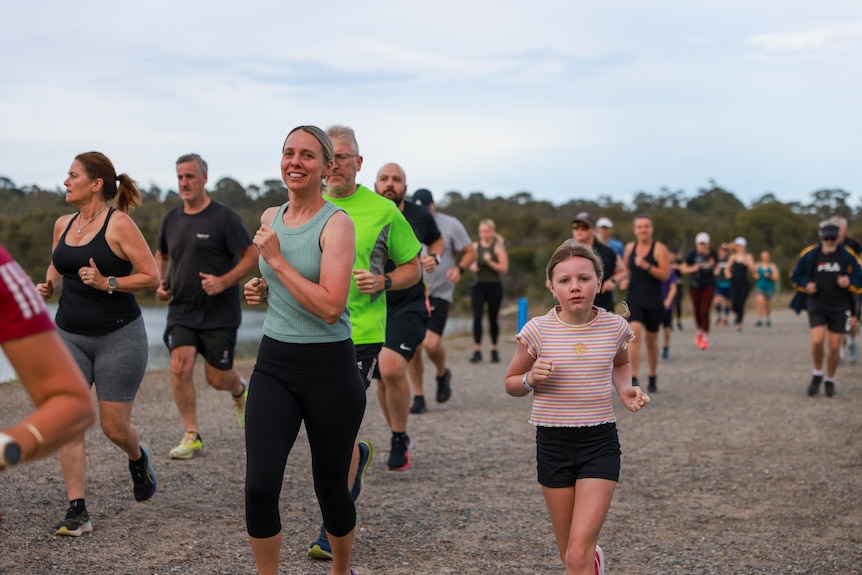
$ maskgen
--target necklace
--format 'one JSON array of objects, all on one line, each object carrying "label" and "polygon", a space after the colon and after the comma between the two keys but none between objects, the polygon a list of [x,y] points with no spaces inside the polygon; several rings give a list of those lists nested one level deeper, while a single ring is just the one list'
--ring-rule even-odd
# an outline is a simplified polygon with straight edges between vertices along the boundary
[{"label": "necklace", "polygon": [[[77,228],[77,234],[81,234],[83,229],[90,223],[108,207],[106,205],[92,216],[83,224],[76,224]],[[79,222],[81,218],[81,213],[79,210],[78,218]]]}]

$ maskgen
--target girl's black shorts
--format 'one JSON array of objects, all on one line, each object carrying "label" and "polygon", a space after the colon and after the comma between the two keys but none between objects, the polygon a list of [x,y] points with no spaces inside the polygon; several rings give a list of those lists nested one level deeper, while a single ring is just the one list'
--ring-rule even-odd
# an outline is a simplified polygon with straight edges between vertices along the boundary
[{"label": "girl's black shorts", "polygon": [[586,478],[598,478],[619,481],[621,454],[616,425],[613,421],[602,425],[581,427],[537,427],[536,433],[538,482],[545,487],[557,488],[574,486],[577,479]]}]

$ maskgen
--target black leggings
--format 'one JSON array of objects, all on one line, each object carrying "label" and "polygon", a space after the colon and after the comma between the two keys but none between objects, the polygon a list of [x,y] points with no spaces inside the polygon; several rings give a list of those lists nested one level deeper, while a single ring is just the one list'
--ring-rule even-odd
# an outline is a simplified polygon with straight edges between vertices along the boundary
[{"label": "black leggings", "polygon": [[487,302],[490,337],[493,345],[497,344],[499,332],[498,318],[503,296],[502,282],[476,282],[471,285],[470,291],[473,316],[473,335],[475,344],[481,344],[483,332],[483,315],[485,305]]},{"label": "black leggings", "polygon": [[355,527],[356,511],[348,487],[348,473],[355,440],[365,411],[366,399],[365,385],[357,367],[355,350],[351,340],[334,343],[312,344],[283,344],[264,335],[260,345],[257,361],[250,379],[246,415],[246,450],[247,456],[246,497],[246,522],[249,535],[256,538],[272,537],[281,531],[279,500],[287,458],[295,442],[302,422],[304,422],[310,446],[314,486],[327,532],[338,537],[346,535]]},{"label": "black leggings", "polygon": [[730,296],[735,317],[734,325],[741,325],[743,322],[746,302],[750,291],[750,284],[747,280],[743,281],[732,280],[730,288]]}]

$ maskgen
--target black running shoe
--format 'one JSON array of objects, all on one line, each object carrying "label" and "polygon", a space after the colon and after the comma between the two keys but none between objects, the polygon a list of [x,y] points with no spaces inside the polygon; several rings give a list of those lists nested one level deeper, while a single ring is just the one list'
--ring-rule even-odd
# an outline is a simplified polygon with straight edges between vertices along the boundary
[{"label": "black running shoe", "polygon": [[412,405],[409,410],[409,414],[421,414],[427,412],[427,408],[425,402],[424,396],[414,396]]},{"label": "black running shoe", "polygon": [[450,398],[452,393],[451,386],[451,372],[447,367],[443,376],[436,376],[437,383],[436,402],[441,403],[446,402]]},{"label": "black running shoe", "polygon": [[814,375],[807,389],[808,396],[814,396],[818,394],[820,385],[822,381],[823,377],[822,375]]},{"label": "black running shoe", "polygon": [[54,527],[54,535],[78,537],[85,533],[92,532],[92,525],[88,513],[85,509],[79,511],[70,506],[67,511],[64,520]]},{"label": "black running shoe", "polygon": [[393,435],[391,441],[391,450],[387,465],[389,470],[395,470],[399,471],[408,469],[410,466],[410,461],[409,452],[412,447],[410,439],[406,433],[397,435]]},{"label": "black running shoe", "polygon": [[499,363],[500,361],[498,350],[492,348],[491,353],[491,363]]},{"label": "black running shoe", "polygon": [[156,475],[151,462],[151,457],[149,451],[146,447],[141,446],[142,459],[135,462],[129,461],[129,468],[133,479],[134,491],[134,496],[136,501],[141,502],[150,498],[155,494],[157,487]]},{"label": "black running shoe", "polygon": [[482,362],[482,356],[481,351],[476,350],[473,354],[470,359],[470,363],[478,363]]},{"label": "black running shoe", "polygon": [[824,381],[824,392],[827,397],[833,397],[835,393],[835,388],[834,381]]}]

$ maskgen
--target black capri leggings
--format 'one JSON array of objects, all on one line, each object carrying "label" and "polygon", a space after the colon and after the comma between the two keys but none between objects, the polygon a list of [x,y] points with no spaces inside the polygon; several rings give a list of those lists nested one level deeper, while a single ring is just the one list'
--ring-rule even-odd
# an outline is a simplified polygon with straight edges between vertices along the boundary
[{"label": "black capri leggings", "polygon": [[365,411],[366,399],[365,385],[357,367],[354,345],[350,340],[334,343],[312,344],[288,344],[264,336],[260,345],[257,361],[250,379],[246,416],[246,450],[247,456],[246,497],[246,522],[249,535],[256,538],[272,537],[281,531],[279,500],[287,459],[299,432],[300,424],[304,422],[310,446],[314,486],[327,532],[338,537],[348,534],[355,527],[356,511],[348,487],[349,466],[356,437]]},{"label": "black capri leggings", "polygon": [[498,318],[503,296],[502,282],[476,282],[471,285],[470,293],[473,316],[473,335],[475,344],[481,344],[483,332],[483,316],[485,304],[487,303],[490,336],[492,344],[497,345],[499,333]]}]

